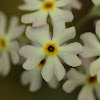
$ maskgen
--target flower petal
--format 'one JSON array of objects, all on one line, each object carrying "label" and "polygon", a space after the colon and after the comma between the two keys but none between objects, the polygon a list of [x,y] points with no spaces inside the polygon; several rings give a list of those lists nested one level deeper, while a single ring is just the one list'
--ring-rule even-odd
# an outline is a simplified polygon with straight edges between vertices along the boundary
[{"label": "flower petal", "polygon": [[7,22],[6,24],[7,20],[7,19],[4,13],[0,11],[0,35],[3,34],[1,35],[5,34],[6,30],[6,26]]},{"label": "flower petal", "polygon": [[86,86],[84,86],[81,91],[78,97],[78,100],[96,100],[95,96],[94,96],[92,88],[90,88]]},{"label": "flower petal", "polygon": [[10,63],[9,58],[7,52],[4,52],[1,57],[0,60],[0,72],[3,76],[7,76],[10,71]]},{"label": "flower petal", "polygon": [[72,27],[65,29],[65,23],[61,22],[57,22],[54,26],[54,30],[53,34],[54,32],[52,41],[57,42],[57,44],[61,45],[63,43],[69,40],[74,38],[76,34],[75,27]]},{"label": "flower petal", "polygon": [[57,56],[55,56],[53,62],[54,60],[54,73],[58,81],[60,81],[64,78],[65,74],[65,70],[64,67]]},{"label": "flower petal", "polygon": [[36,42],[42,45],[43,47],[45,44],[45,43],[50,41],[51,40],[50,37],[49,30],[49,26],[47,25],[44,26],[36,28],[31,28],[33,27],[28,26],[26,30],[26,36],[31,40],[34,42]]},{"label": "flower petal", "polygon": [[46,63],[43,68],[42,71],[42,76],[45,81],[48,82],[50,81],[53,75],[53,67],[54,69],[53,61],[52,57],[49,56],[48,58],[47,56]]},{"label": "flower petal", "polygon": [[30,58],[34,57],[38,55],[38,56],[41,55],[39,56],[44,55],[43,48],[41,47],[37,47],[29,45],[27,45],[22,47],[21,48],[19,51],[20,55],[21,55],[26,58]]},{"label": "flower petal", "polygon": [[78,80],[68,80],[64,83],[63,88],[63,90],[68,93],[70,93],[76,88],[82,84],[76,81]]},{"label": "flower petal", "polygon": [[92,47],[90,48],[97,47],[100,45],[99,42],[94,34],[90,32],[86,33],[85,33],[80,36],[82,37],[80,37],[83,42],[84,42],[85,46]]},{"label": "flower petal", "polygon": [[28,2],[27,0],[25,4],[18,7],[19,9],[29,11],[37,10],[41,8],[41,6],[42,2],[38,0],[37,1],[35,0],[36,1],[32,0],[28,0]]},{"label": "flower petal", "polygon": [[20,49],[19,53],[20,51],[20,54],[26,58],[28,58],[24,64],[23,63],[23,68],[27,70],[30,70],[37,66],[38,66],[39,63],[44,59],[46,55],[44,53],[42,48],[41,47],[37,47],[26,45],[28,46],[24,46]]},{"label": "flower petal", "polygon": [[18,52],[19,48],[19,45],[17,41],[15,41],[11,43],[10,42],[9,51],[11,55],[11,57],[13,64],[18,64],[19,60],[19,56]]},{"label": "flower petal", "polygon": [[42,80],[41,75],[41,69],[37,67],[35,69],[28,71],[24,71],[21,76],[21,81],[23,85],[26,85],[31,84],[29,86],[29,90],[32,92],[34,92],[40,89]]},{"label": "flower petal", "polygon": [[71,68],[69,72],[68,72],[66,76],[68,77],[68,79],[72,80],[76,80],[82,82],[80,83],[84,83],[84,80],[86,76],[75,69],[73,68]]},{"label": "flower petal", "polygon": [[100,5],[100,0],[92,0],[92,1],[96,6]]},{"label": "flower petal", "polygon": [[56,77],[53,75],[52,79],[48,82],[48,84],[51,88],[55,89],[58,88],[59,84],[59,83]]},{"label": "flower petal", "polygon": [[83,48],[82,48],[81,44],[76,42],[77,43],[73,43],[66,45],[68,46],[60,46],[59,49],[59,54],[58,54],[61,59],[63,59],[63,61],[67,63],[69,65],[73,67],[75,67],[81,65],[81,60],[77,57],[77,53],[78,55],[81,51],[82,53]]},{"label": "flower petal", "polygon": [[96,24],[96,33],[100,40],[100,22],[99,20]]},{"label": "flower petal", "polygon": [[100,98],[100,84],[98,85],[96,85],[95,88],[96,95],[98,99],[99,100]]},{"label": "flower petal", "polygon": [[90,72],[91,76],[93,76],[97,74],[98,72],[99,70],[100,72],[100,56],[97,60],[93,61],[90,65]]},{"label": "flower petal", "polygon": [[47,12],[40,10],[29,14],[27,14],[22,16],[21,21],[26,24],[32,23],[34,28],[35,27],[46,25],[47,21],[48,12]]},{"label": "flower petal", "polygon": [[67,6],[73,1],[75,0],[59,0],[57,1],[56,2],[56,7],[60,7]]},{"label": "flower petal", "polygon": [[94,57],[100,55],[99,48],[100,50],[100,44],[96,37],[93,33],[86,33],[82,35],[81,34],[81,38],[85,45],[84,48],[83,53],[82,51],[81,56],[87,58]]},{"label": "flower petal", "polygon": [[71,12],[71,11],[66,10],[62,10],[58,8],[55,8],[54,10],[50,12],[50,16],[52,20],[53,25],[54,24],[58,22],[59,21],[67,22],[71,22],[73,19],[74,18],[72,13]]},{"label": "flower petal", "polygon": [[97,73],[97,79],[100,84],[100,69]]},{"label": "flower petal", "polygon": [[25,27],[24,25],[18,25],[18,18],[15,16],[14,18],[13,16],[10,22],[10,24],[8,30],[8,34],[7,34],[10,39],[15,39],[19,37],[24,33]]}]

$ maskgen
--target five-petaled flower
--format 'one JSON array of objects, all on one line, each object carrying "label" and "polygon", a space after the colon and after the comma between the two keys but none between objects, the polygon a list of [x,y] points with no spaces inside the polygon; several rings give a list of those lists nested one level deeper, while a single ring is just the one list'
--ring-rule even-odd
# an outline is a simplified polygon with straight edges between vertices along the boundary
[{"label": "five-petaled flower", "polygon": [[90,64],[90,72],[91,76],[95,76],[97,73],[97,78],[100,83],[100,40],[99,42],[100,36],[100,21],[98,21],[96,25],[96,30],[97,38],[96,35],[90,32],[82,34],[81,37],[81,38],[85,45],[84,46],[83,52],[80,54],[85,58],[98,57],[97,59]]},{"label": "five-petaled flower", "polygon": [[94,94],[94,89],[99,100],[100,98],[100,85],[97,80],[97,75],[96,75],[92,77],[89,72],[90,64],[95,58],[87,59],[82,58],[81,61],[82,59],[82,67],[81,65],[82,72],[77,71],[77,70],[72,68],[67,74],[66,77],[67,75],[68,79],[64,84],[63,87],[64,91],[68,92],[66,93],[70,93],[77,88],[79,86],[83,86],[83,87],[80,92],[78,96],[78,99],[76,100],[96,100],[96,98]]},{"label": "five-petaled flower", "polygon": [[64,43],[69,40],[74,38],[76,34],[75,33],[75,28],[73,27],[69,28],[65,28],[65,24],[63,22],[59,22],[53,26],[53,35],[52,40],[50,37],[49,26],[47,25],[41,27],[35,28],[31,28],[33,27],[28,26],[26,30],[26,36],[31,40],[34,42],[36,42],[41,45],[39,46],[30,46],[32,45],[23,46],[20,50],[20,54],[26,58],[27,58],[26,62],[23,64],[23,68],[27,70],[31,70],[32,69],[38,65],[42,59],[47,58],[46,63],[42,70],[42,76],[46,82],[50,81],[53,75],[54,74],[58,80],[58,81],[62,80],[65,74],[65,70],[62,64],[59,59],[60,58],[67,64],[70,66],[75,67],[81,65],[81,61],[77,56],[83,49],[81,44],[76,42],[74,43],[67,44],[65,45],[61,45]]},{"label": "five-petaled flower", "polygon": [[11,20],[7,31],[6,30],[7,24],[6,19],[7,19],[5,15],[1,12],[0,13],[0,74],[4,75],[5,76],[9,73],[10,69],[10,61],[9,61],[10,59],[8,55],[9,55],[10,53],[13,64],[17,64],[19,61],[19,57],[18,53],[19,47],[18,43],[15,39],[17,38],[24,32],[25,26],[18,26],[18,19],[17,17],[13,17]]},{"label": "five-petaled flower", "polygon": [[21,20],[22,22],[27,24],[29,23],[33,23],[33,27],[42,26],[46,24],[47,23],[47,19],[49,15],[51,19],[53,24],[61,20],[62,21],[67,22],[71,22],[73,20],[73,16],[71,12],[72,11],[65,10],[61,8],[63,7],[70,4],[73,0],[24,0],[25,2],[25,4],[20,6],[19,5],[19,9],[29,11],[33,11],[33,13],[27,14],[22,16]]}]

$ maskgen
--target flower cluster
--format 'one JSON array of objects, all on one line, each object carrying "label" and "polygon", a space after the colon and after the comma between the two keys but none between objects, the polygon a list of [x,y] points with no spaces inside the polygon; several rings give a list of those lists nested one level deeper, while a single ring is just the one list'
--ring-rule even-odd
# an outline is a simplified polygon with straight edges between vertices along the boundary
[{"label": "flower cluster", "polygon": [[[9,55],[10,53],[11,59],[13,64],[18,64],[19,62],[19,54],[23,57],[24,57],[26,61],[25,60],[22,66],[26,70],[22,73],[21,78],[21,82],[24,86],[29,84],[29,90],[32,92],[39,90],[42,84],[42,78],[47,82],[50,87],[56,89],[58,86],[60,81],[67,78],[67,79],[63,86],[63,90],[68,93],[71,93],[75,88],[79,86],[83,86],[82,90],[81,91],[78,96],[78,100],[96,100],[93,91],[95,91],[96,95],[98,98],[100,100],[100,94],[99,96],[100,90],[100,20],[96,22],[96,34],[90,32],[86,32],[80,36],[80,38],[83,43],[83,47],[80,42],[72,41],[68,41],[74,39],[77,35],[76,30],[74,26],[67,28],[66,27],[67,22],[71,22],[75,18],[74,17],[71,11],[74,8],[78,10],[82,9],[82,4],[77,0],[24,0],[24,4],[18,7],[20,10],[24,11],[28,11],[31,13],[27,14],[26,14],[21,17],[21,22],[25,24],[33,24],[31,25],[26,27],[26,31],[24,25],[18,25],[18,18],[16,17],[12,17],[8,28],[6,32],[6,17],[1,11],[0,14],[0,73],[5,76],[9,73],[10,69],[10,62],[8,54]],[[19,49],[19,47],[17,39],[21,36],[24,31],[25,29],[25,32],[24,36],[26,36],[30,43],[27,43]],[[100,6],[100,0],[92,0],[96,7]],[[66,69],[69,65],[71,69],[67,72]]]}]

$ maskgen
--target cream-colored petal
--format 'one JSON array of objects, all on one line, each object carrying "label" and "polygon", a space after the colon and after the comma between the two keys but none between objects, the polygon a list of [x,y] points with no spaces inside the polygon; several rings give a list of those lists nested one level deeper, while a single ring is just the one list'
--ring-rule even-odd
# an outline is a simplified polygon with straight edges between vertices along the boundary
[{"label": "cream-colored petal", "polygon": [[30,92],[34,92],[40,89],[42,83],[41,70],[38,66],[34,69],[29,71],[24,71],[21,76],[21,83],[24,85],[28,85],[29,83],[29,88]]},{"label": "cream-colored petal", "polygon": [[99,84],[95,86],[95,89],[96,95],[98,99],[99,100],[100,98],[100,84]]},{"label": "cream-colored petal", "polygon": [[8,34],[7,34],[9,39],[13,39],[11,40],[18,38],[19,37],[24,33],[25,27],[24,25],[17,25],[19,24],[19,20],[18,17],[14,16],[16,17],[13,17],[11,18],[8,30]]},{"label": "cream-colored petal", "polygon": [[61,22],[58,22],[54,25],[53,36],[52,42],[53,41],[60,45],[65,42],[69,40],[74,38],[76,34],[75,27],[66,28],[65,30],[65,23]]},{"label": "cream-colored petal", "polygon": [[40,56],[44,55],[43,48],[41,47],[37,47],[29,45],[28,45],[21,47],[21,49],[19,51],[20,55],[21,55],[26,58],[30,58],[34,57],[38,55],[39,56],[40,54]]},{"label": "cream-colored petal", "polygon": [[100,40],[100,22],[99,20],[96,24],[96,33]]},{"label": "cream-colored petal", "polygon": [[46,56],[43,51],[40,47],[36,47],[28,45],[27,46],[23,46],[20,50],[20,52],[19,50],[20,54],[26,58],[28,58],[24,64],[23,63],[23,68],[27,70],[30,70],[37,66],[45,57]]},{"label": "cream-colored petal", "polygon": [[47,56],[46,63],[43,68],[42,71],[42,76],[45,81],[48,82],[50,81],[53,75],[53,69],[54,67],[53,62],[53,58],[49,56],[48,58]]},{"label": "cream-colored petal", "polygon": [[61,7],[71,4],[69,3],[73,3],[71,2],[75,0],[57,0],[56,3],[56,7]]},{"label": "cream-colored petal", "polygon": [[99,70],[100,72],[100,56],[97,60],[93,61],[90,65],[90,72],[91,76],[93,76],[97,74],[98,72]]},{"label": "cream-colored petal", "polygon": [[67,10],[64,10],[57,8],[56,7],[53,11],[49,11],[51,12],[49,13],[52,20],[53,25],[56,23],[60,21],[67,22],[71,22],[73,19],[74,18],[72,12]]},{"label": "cream-colored petal", "polygon": [[88,87],[89,86],[84,86],[80,92],[78,98],[78,100],[96,100],[96,99],[93,93],[93,89]]},{"label": "cream-colored petal", "polygon": [[0,74],[4,76],[7,76],[9,74],[10,70],[10,63],[9,58],[7,52],[4,52],[1,57],[0,60]]},{"label": "cream-colored petal", "polygon": [[92,1],[96,6],[100,5],[100,0],[92,0]]},{"label": "cream-colored petal", "polygon": [[0,11],[0,35],[4,35],[6,31],[7,21],[7,19],[4,13]]},{"label": "cream-colored petal", "polygon": [[72,10],[72,8],[79,10],[82,8],[82,3],[78,0],[73,0],[70,4],[64,7],[66,9]]},{"label": "cream-colored petal", "polygon": [[11,57],[13,64],[18,64],[19,62],[19,56],[18,52],[19,48],[19,45],[17,41],[13,41],[15,42],[11,42],[9,47],[9,51],[11,55]]},{"label": "cream-colored petal", "polygon": [[58,88],[59,84],[59,83],[56,77],[53,75],[53,76],[49,82],[48,83],[49,86],[54,89]]},{"label": "cream-colored petal", "polygon": [[95,48],[100,47],[100,44],[96,37],[93,33],[89,32],[87,33],[85,33],[80,36],[82,37],[80,37],[83,42],[84,42],[85,46],[92,48],[91,49]]},{"label": "cream-colored petal", "polygon": [[97,73],[97,79],[100,84],[100,69]]},{"label": "cream-colored petal", "polygon": [[80,43],[75,42],[77,43],[73,43],[66,45],[68,46],[60,46],[59,49],[59,53],[58,54],[61,59],[63,59],[64,62],[73,67],[75,67],[81,65],[81,61],[77,56],[81,51],[82,53],[83,48]]},{"label": "cream-colored petal", "polygon": [[68,79],[73,80],[77,80],[81,82],[82,83],[84,83],[84,81],[86,77],[86,76],[75,69],[73,68],[71,68],[67,74],[66,77],[67,75]]},{"label": "cream-colored petal", "polygon": [[37,0],[38,1],[34,1],[30,0],[25,3],[25,4],[18,7],[20,10],[31,11],[37,10],[41,8],[41,6],[42,2]]},{"label": "cream-colored petal", "polygon": [[32,23],[33,24],[33,28],[34,27],[42,26],[47,24],[47,20],[48,12],[41,10],[28,14],[24,15],[21,17],[21,21],[26,24]]},{"label": "cream-colored petal", "polygon": [[60,81],[64,78],[65,74],[65,70],[64,67],[57,56],[55,56],[53,61],[54,63],[53,67],[54,65],[54,69],[53,70],[56,77],[58,81]]},{"label": "cream-colored petal", "polygon": [[44,44],[48,42],[52,39],[50,39],[49,26],[47,25],[44,26],[36,28],[31,28],[33,27],[28,26],[26,30],[26,35],[31,41],[36,42],[42,45],[42,46],[46,45]]},{"label": "cream-colored petal", "polygon": [[74,90],[79,86],[82,85],[81,83],[76,80],[68,80],[64,83],[63,88],[63,90],[68,93],[70,93]]},{"label": "cream-colored petal", "polygon": [[98,40],[94,34],[92,33],[84,33],[86,34],[82,34],[81,37],[81,38],[85,45],[84,48],[83,53],[82,51],[81,55],[86,58],[94,57],[100,55],[100,50],[99,52],[100,46],[100,44]]}]

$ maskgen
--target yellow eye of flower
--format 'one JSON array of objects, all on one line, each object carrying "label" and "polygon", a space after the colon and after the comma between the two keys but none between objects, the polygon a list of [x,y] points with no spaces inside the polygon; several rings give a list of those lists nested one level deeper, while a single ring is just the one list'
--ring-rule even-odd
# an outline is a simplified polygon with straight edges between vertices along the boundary
[{"label": "yellow eye of flower", "polygon": [[54,43],[47,43],[44,48],[44,52],[48,55],[50,56],[54,56],[58,51],[58,48],[56,44]]},{"label": "yellow eye of flower", "polygon": [[94,77],[89,76],[87,79],[88,86],[89,85],[91,85],[89,86],[94,85],[98,83],[96,74]]},{"label": "yellow eye of flower", "polygon": [[39,65],[40,68],[43,68],[46,62],[46,58],[42,60]]},{"label": "yellow eye of flower", "polygon": [[7,41],[5,37],[1,37],[0,40],[0,47],[3,51],[4,50],[7,48]]},{"label": "yellow eye of flower", "polygon": [[42,9],[45,10],[50,11],[48,10],[53,10],[55,6],[55,2],[51,1],[45,1],[42,5]]}]

